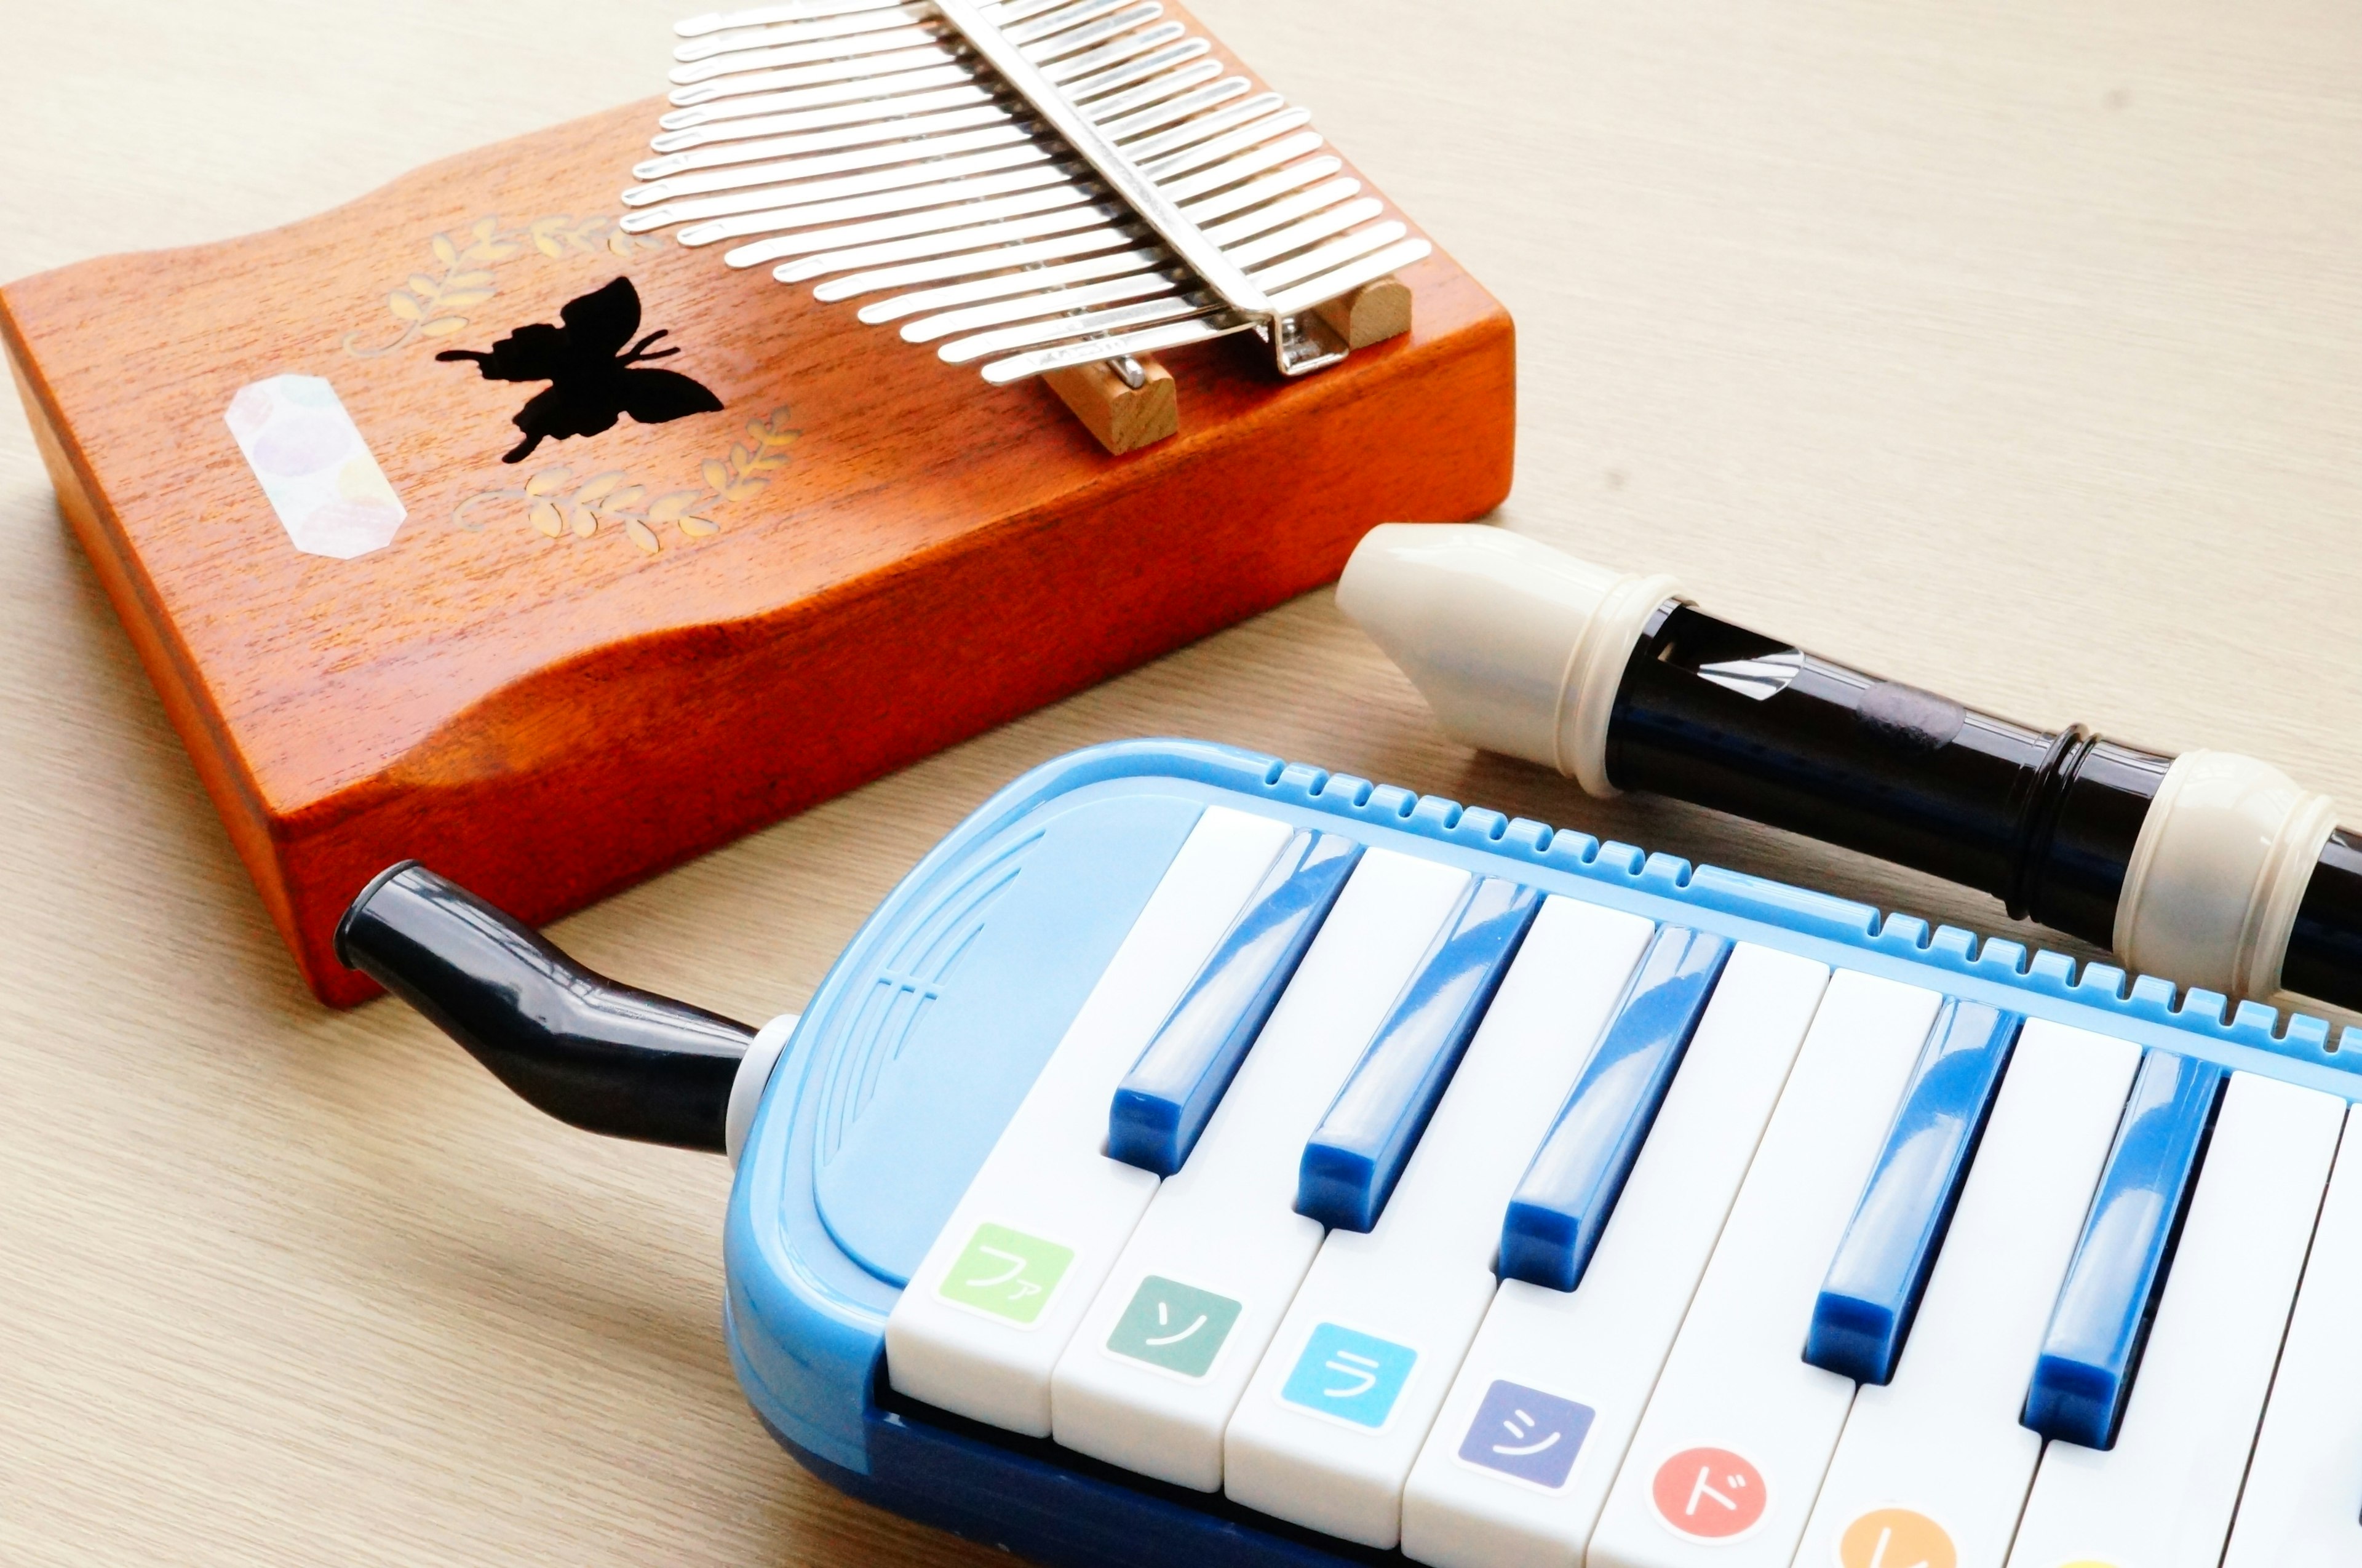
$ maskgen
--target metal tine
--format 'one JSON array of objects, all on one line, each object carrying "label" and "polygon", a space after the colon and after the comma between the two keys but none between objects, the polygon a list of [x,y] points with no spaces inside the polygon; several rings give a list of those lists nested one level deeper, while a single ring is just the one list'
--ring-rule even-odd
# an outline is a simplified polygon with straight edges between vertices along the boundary
[{"label": "metal tine", "polygon": [[[1274,92],[1245,97],[1154,135],[1130,134],[1118,139],[1124,141],[1123,150],[1142,171],[1153,172],[1167,154],[1180,149],[1198,145],[1221,133],[1262,121],[1295,115],[1308,122],[1308,111],[1286,109],[1284,99]],[[1231,78],[1245,88],[1244,78]]]},{"label": "metal tine", "polygon": [[832,38],[845,37],[911,25],[935,15],[930,4],[895,4],[885,9],[826,18],[799,19],[767,27],[734,29],[686,41],[675,48],[674,56],[679,63],[692,63],[723,54]]},{"label": "metal tine", "polygon": [[[815,285],[813,298],[825,304],[842,301],[866,293],[988,271],[1004,275],[982,280],[982,283],[997,285],[1006,280],[1022,283],[1031,271],[1010,272],[1009,268],[1025,269],[1132,242],[1143,237],[1145,230],[1102,226],[1079,233],[1061,233],[1048,238],[893,265],[876,266]],[[866,311],[892,308],[892,314],[877,316],[873,325],[906,315],[905,303],[953,293],[953,289],[934,289],[889,299],[863,308],[862,320],[872,321]],[[1040,275],[1057,271],[1045,267]]]},{"label": "metal tine", "polygon": [[[1232,111],[1226,109],[1198,116],[1147,139],[1165,149],[1192,147],[1218,137],[1235,124]],[[1135,142],[1122,146],[1120,149],[1129,155],[1131,147],[1146,143]]]},{"label": "metal tine", "polygon": [[1380,215],[1385,204],[1374,198],[1365,198],[1318,212],[1301,221],[1290,223],[1248,243],[1225,247],[1226,253],[1241,267],[1253,269]]},{"label": "metal tine", "polygon": [[994,83],[979,83],[964,65],[930,68],[896,77],[863,79],[833,86],[743,99],[725,99],[713,105],[672,110],[658,120],[663,132],[651,140],[652,150],[668,152],[729,139],[830,125],[844,125],[927,112],[945,105],[995,102],[1004,95]]},{"label": "metal tine", "polygon": [[981,369],[988,384],[1003,385],[1053,370],[1189,345],[1248,330],[1254,325],[1248,317],[1218,310],[1195,317],[1032,351],[988,363]]},{"label": "metal tine", "polygon": [[[1117,257],[1097,258],[1063,269],[1040,264],[1130,243],[1144,235],[1141,227],[1109,227],[879,268],[869,261],[839,262],[840,253],[811,258],[781,267],[774,273],[781,282],[798,282],[855,264],[872,269],[822,283],[814,289],[815,299],[831,304],[867,293],[985,273],[1003,275],[896,295],[861,308],[859,318],[871,325],[1076,279],[1101,276],[1104,266],[1140,271],[1172,259],[1161,248],[1134,249]],[[1217,245],[1226,245],[1300,218],[1307,220],[1230,253],[1242,266],[1274,259],[1341,231],[1384,211],[1374,198],[1350,201],[1361,185],[1347,178],[1285,197],[1208,233]]]},{"label": "metal tine", "polygon": [[907,0],[785,0],[781,3],[728,12],[707,13],[675,23],[675,35],[684,39],[704,37],[722,32],[899,6]]},{"label": "metal tine", "polygon": [[[1234,75],[1129,114],[1114,106],[1086,111],[1110,138],[1121,143],[1242,97],[1251,92],[1251,84],[1245,77]],[[1209,72],[1220,69],[1214,61],[1202,62]]]},{"label": "metal tine", "polygon": [[883,121],[873,120],[799,134],[720,142],[701,149],[686,150],[643,161],[633,169],[634,177],[646,182],[767,159],[796,156],[1010,123],[1017,117],[1011,110],[997,104],[986,103],[930,115]]},{"label": "metal tine", "polygon": [[1431,255],[1434,247],[1426,238],[1407,238],[1348,265],[1309,280],[1273,296],[1274,306],[1282,315],[1293,315],[1341,295]]},{"label": "metal tine", "polygon": [[[666,202],[664,205],[627,214],[619,223],[628,232],[642,232],[678,222],[784,211],[819,202],[869,195],[1051,159],[1056,155],[1056,144],[1028,141],[1020,146],[944,159],[939,162],[889,167],[832,180],[780,184],[769,183],[727,194]],[[1222,114],[1204,116],[1154,139],[1167,147],[1184,138],[1211,136],[1227,123]],[[1278,127],[1289,119],[1284,114],[1258,123]],[[741,234],[759,231],[735,226],[728,232]],[[1234,132],[1226,139],[1234,140],[1244,132]]]},{"label": "metal tine", "polygon": [[[756,138],[817,127],[867,123],[965,105],[1020,101],[999,83],[979,83],[962,66],[950,66],[920,72],[927,81],[892,86],[909,97],[869,96],[865,83],[807,90],[800,96],[821,105],[783,114],[767,113],[780,105],[723,102],[712,107],[677,110],[659,123],[683,127],[658,136],[650,145],[656,152],[672,153],[743,138]],[[1200,39],[1191,39],[1103,75],[1109,87],[1126,84],[1206,52],[1211,47]],[[1187,84],[1177,71],[1171,79],[1151,82],[1142,92]],[[645,180],[663,177],[645,164],[635,174]]]},{"label": "metal tine", "polygon": [[1102,104],[1092,102],[1121,88],[1128,88],[1137,82],[1148,84],[1134,91],[1146,92],[1165,82],[1179,80],[1192,83],[1220,74],[1223,68],[1220,61],[1207,59],[1211,46],[1204,39],[1188,39],[1169,48],[1157,50],[1117,68],[1085,80],[1098,84],[1090,93],[1077,93],[1073,88],[1063,89],[1076,105],[1090,114],[1122,113],[1135,102],[1143,103],[1152,99],[1135,99],[1132,92],[1122,93]]},{"label": "metal tine", "polygon": [[989,5],[983,8],[983,14],[998,27],[1006,28],[1070,4],[1073,0],[1001,0],[1000,4]]},{"label": "metal tine", "polygon": [[945,342],[937,349],[940,359],[958,365],[1010,350],[1152,324],[1198,313],[1225,309],[1219,298],[1205,290],[1079,314],[1052,321],[1004,327]]},{"label": "metal tine", "polygon": [[[616,222],[626,232],[641,232],[676,223],[694,223],[708,219],[784,215],[809,207],[884,195],[911,196],[934,189],[962,185],[971,177],[1049,162],[1055,155],[1054,149],[1028,142],[938,161],[870,171],[857,175],[700,197],[626,213]],[[913,204],[935,204],[923,200]]]},{"label": "metal tine", "polygon": [[[870,234],[844,230],[786,237],[782,242],[800,248],[773,251],[791,258],[773,270],[775,280],[792,284],[831,273],[889,268],[927,258],[949,259],[988,246],[1000,246],[1048,236],[1116,239],[1126,244],[1131,237],[1113,226],[1128,215],[1120,206],[1109,204],[1078,205],[1069,187],[1030,194],[1061,199],[1020,206],[1032,196],[1007,198],[957,213],[930,212],[919,216],[957,219],[962,227],[946,222],[922,232],[899,218],[867,226],[882,232]],[[989,223],[975,223],[979,211],[999,209],[1004,214]]]},{"label": "metal tine", "polygon": [[[1103,222],[1110,234],[1132,215],[1120,205],[1105,204],[1090,209],[1098,217],[1035,227],[1021,232],[1005,221],[1010,211],[951,209],[933,214],[927,238],[881,246],[875,243],[921,232],[905,226],[889,234],[870,232],[877,226],[865,226],[861,231],[822,231],[760,244],[730,252],[724,259],[734,266],[754,265],[762,260],[796,257],[773,271],[778,281],[793,283],[833,273],[991,247]],[[1203,222],[1267,202],[1334,173],[1342,162],[1332,156],[1314,160],[1182,209],[1193,222]],[[1349,180],[1333,182],[1342,188],[1338,200],[1359,187]],[[1040,211],[1038,205],[1014,210],[1017,216]],[[1050,220],[1033,218],[1031,223],[1046,226]]]},{"label": "metal tine", "polygon": [[[883,77],[851,79],[841,83],[739,98],[728,98],[670,110],[659,118],[659,127],[670,134],[727,121],[762,116],[768,122],[828,108],[842,107],[881,116],[898,112],[889,102],[896,97],[925,95],[955,88],[966,88],[990,97],[997,84],[978,82],[973,70],[963,61],[922,68]],[[668,138],[660,136],[650,144],[658,150],[667,150]]]},{"label": "metal tine", "polygon": [[1134,30],[1162,16],[1164,6],[1156,0],[1145,0],[1108,17],[1061,31],[1039,41],[1023,46],[1018,52],[1038,66],[1087,50],[1103,41]]},{"label": "metal tine", "polygon": [[883,77],[933,66],[959,64],[971,81],[975,75],[965,50],[952,44],[941,43],[852,60],[721,77],[672,90],[668,100],[676,106],[690,107],[709,104],[719,99],[848,82],[868,77]]},{"label": "metal tine", "polygon": [[1080,185],[1067,184],[1012,193],[1003,197],[958,205],[889,215],[872,222],[843,227],[779,235],[731,249],[723,257],[726,265],[743,268],[835,248],[873,246],[879,242],[917,236],[958,235],[953,243],[964,249],[986,242],[964,237],[969,226],[1043,213],[1060,207],[1086,207],[1096,215],[1090,222],[1109,222],[1129,215],[1119,208],[1098,205],[1097,193]]},{"label": "metal tine", "polygon": [[941,135],[900,139],[881,145],[751,164],[728,166],[716,171],[677,175],[624,191],[620,199],[630,207],[681,197],[781,183],[960,155],[1016,144],[1033,145],[1033,131],[1023,124],[1001,124]]},{"label": "metal tine", "polygon": [[1337,174],[1343,165],[1341,158],[1325,154],[1216,193],[1184,202],[1184,215],[1203,227]]},{"label": "metal tine", "polygon": [[[1132,4],[1134,0],[1061,0],[1061,4],[1022,21],[997,20],[1000,32],[1011,44],[1022,45],[1042,39],[1115,13]],[[1161,14],[1161,5],[1148,18]]]},{"label": "metal tine", "polygon": [[1216,61],[1201,60],[1153,77],[1128,90],[1077,109],[1096,125],[1125,116],[1130,112],[1183,94],[1220,73],[1222,67]]},{"label": "metal tine", "polygon": [[[1143,271],[1169,262],[1170,255],[1160,248],[1129,249],[1045,267],[1010,259],[1013,251],[1032,252],[1034,262],[1058,254],[1062,241],[1054,240],[953,259],[954,262],[969,262],[982,270],[999,269],[997,275],[898,295],[864,306],[855,314],[866,325],[881,325],[911,315]],[[816,299],[829,300],[847,297],[844,292],[825,293],[829,284],[814,291]],[[1098,236],[1073,237],[1085,244],[1098,240]],[[913,268],[887,270],[900,272],[919,271]]]},{"label": "metal tine", "polygon": [[1120,37],[1097,50],[1043,66],[1043,74],[1067,93],[1069,99],[1078,105],[1115,83],[1107,80],[1123,72],[1147,67],[1149,61],[1136,57],[1161,58],[1168,49],[1191,48],[1195,53],[1209,52],[1211,46],[1208,40],[1188,38],[1186,26],[1176,21],[1164,21]]},{"label": "metal tine", "polygon": [[668,80],[679,86],[770,69],[840,61],[851,61],[865,56],[949,41],[939,25],[904,27],[844,38],[721,53],[695,62],[673,67]]},{"label": "metal tine", "polygon": [[1234,258],[1241,242],[1317,214],[1346,210],[1358,204],[1349,200],[1361,189],[1358,181],[1340,178],[1260,205],[1222,224],[1207,226],[1205,231],[1210,239]]},{"label": "metal tine", "polygon": [[1197,196],[1219,191],[1237,181],[1288,162],[1324,145],[1323,138],[1316,132],[1303,132],[1252,151],[1246,155],[1174,182],[1161,182],[1169,198],[1186,204]]},{"label": "metal tine", "polygon": [[[1185,173],[1308,126],[1310,116],[1307,109],[1284,109],[1226,129],[1231,124],[1230,110],[1204,116],[1202,121],[1146,140],[1142,147],[1153,146],[1158,152],[1179,148],[1168,156],[1153,157],[1140,165],[1145,174],[1161,184],[1169,182]],[[1224,130],[1222,135],[1209,135],[1213,130]]]},{"label": "metal tine", "polygon": [[[934,120],[915,116],[856,131],[840,130],[828,137],[814,137],[805,144],[817,149],[905,138],[914,139],[942,129],[955,129],[984,123],[1001,123],[1032,116],[1021,114],[1025,105],[1012,94],[1003,94],[1001,101],[965,111],[963,117],[945,116]],[[1110,100],[1104,112],[1115,113],[1137,104],[1151,103],[1160,96],[1177,93],[1220,70],[1213,62],[1204,61],[1146,83],[1122,95],[1121,102]],[[767,151],[719,152],[692,162],[680,162],[657,171],[639,174],[642,179],[661,179],[677,168],[707,167],[771,155]],[[980,85],[974,89],[954,89],[949,92],[968,94],[964,101],[972,103],[988,96]],[[823,112],[839,118],[851,111],[835,110]],[[873,112],[881,115],[889,111],[883,104]],[[640,169],[650,169],[658,160],[650,160]],[[782,145],[780,151],[797,150]]]},{"label": "metal tine", "polygon": [[1348,261],[1384,248],[1404,238],[1408,232],[1406,223],[1390,219],[1250,273],[1266,291],[1276,294],[1296,284],[1335,271]]},{"label": "metal tine", "polygon": [[[689,226],[679,232],[680,243],[693,248],[726,239],[794,229],[828,227],[854,219],[878,216],[1075,182],[1088,175],[1086,166],[1045,163],[983,174],[977,177],[828,202],[723,216]],[[638,215],[627,215],[619,226]]]},{"label": "metal tine", "polygon": [[1032,294],[958,309],[909,322],[900,331],[904,341],[914,343],[929,342],[957,333],[1021,322],[1084,308],[1170,293],[1192,280],[1187,271],[1170,266],[1162,271],[1143,271],[1078,287],[1048,289]]},{"label": "metal tine", "polygon": [[[1014,357],[985,366],[983,375],[989,384],[1004,384],[1054,370],[1205,340],[1248,328],[1255,324],[1242,315],[1202,305],[1193,319],[1143,331],[1122,330],[1152,316],[1153,304],[1209,302],[1209,296],[1200,293],[1168,302],[1083,314],[1044,326],[1038,331],[1071,333],[1087,326],[1095,339]],[[1272,296],[1275,307],[1282,315],[1296,315],[1408,266],[1432,253],[1432,245],[1422,238],[1407,238]],[[988,344],[1021,348],[1021,329],[1011,328],[944,345],[938,357],[959,364],[996,350]]]}]

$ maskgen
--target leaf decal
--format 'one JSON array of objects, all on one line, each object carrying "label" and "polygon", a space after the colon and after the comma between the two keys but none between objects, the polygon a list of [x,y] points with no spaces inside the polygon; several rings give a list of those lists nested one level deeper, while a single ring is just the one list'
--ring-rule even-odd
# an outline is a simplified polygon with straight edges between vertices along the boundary
[{"label": "leaf decal", "polygon": [[483,490],[458,502],[451,516],[456,528],[480,533],[483,526],[470,515],[478,504],[503,500],[522,503],[532,528],[551,540],[590,539],[602,533],[601,523],[611,524],[642,553],[652,557],[662,553],[658,528],[670,525],[687,541],[714,537],[722,525],[706,514],[718,505],[750,500],[769,485],[767,471],[785,465],[784,447],[801,433],[784,425],[790,412],[784,407],[746,426],[747,442],[736,444],[723,457],[703,459],[698,470],[706,486],[667,491],[647,501],[649,486],[631,480],[626,469],[605,470],[576,482],[571,465],[557,464],[533,472],[518,486]]},{"label": "leaf decal", "polygon": [[598,253],[602,244],[619,257],[631,257],[639,248],[657,248],[658,244],[623,233],[613,215],[555,214],[505,228],[497,215],[480,215],[461,229],[434,233],[425,242],[444,275],[420,271],[406,275],[403,289],[385,296],[396,329],[391,337],[364,346],[365,328],[347,334],[341,343],[346,352],[357,358],[380,358],[423,339],[450,336],[468,326],[468,315],[498,294],[494,268],[527,254],[558,261]]}]

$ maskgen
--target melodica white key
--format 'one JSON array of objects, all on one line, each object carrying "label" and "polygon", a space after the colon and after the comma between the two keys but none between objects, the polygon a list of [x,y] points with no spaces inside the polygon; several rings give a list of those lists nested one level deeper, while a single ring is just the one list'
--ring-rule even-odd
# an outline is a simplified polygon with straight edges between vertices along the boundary
[{"label": "melodica white key", "polygon": [[1144,1474],[1205,1492],[1220,1489],[1223,1432],[1237,1401],[1321,1242],[1321,1226],[1294,1210],[1298,1161],[1304,1143],[1471,878],[1465,871],[1420,857],[1367,850],[1187,1160],[1163,1183],[1056,1369],[1053,1380],[1053,1434],[1061,1444]]},{"label": "melodica white key", "polygon": [[[1513,1279],[1503,1281],[1404,1491],[1403,1553],[1437,1568],[1507,1568],[1534,1563],[1579,1564],[1612,1480],[1830,976],[1825,965],[1744,943],[1734,949],[1582,1280],[1572,1293]],[[1496,1408],[1524,1434],[1495,1432]]]},{"label": "melodica white key", "polygon": [[2362,1111],[2351,1110],[2240,1501],[2224,1568],[2347,1568],[2362,1561],[2362,1336],[2356,1328],[2362,1320]]},{"label": "melodica white key", "polygon": [[897,1391],[940,1408],[1029,1436],[1050,1434],[1050,1375],[1057,1357],[1158,1185],[1152,1175],[1103,1154],[1111,1094],[1292,834],[1286,823],[1217,806],[1208,810],[1187,839],[1105,972],[988,1155],[888,1318],[884,1339],[889,1383]]},{"label": "melodica white key", "polygon": [[2025,1023],[1901,1360],[1890,1384],[1859,1389],[1796,1560],[1803,1564],[1957,1562],[1960,1568],[1997,1568],[2003,1562],[2042,1450],[2042,1439],[2019,1422],[2026,1379],[2141,1056],[2133,1043],[2036,1019]]},{"label": "melodica white key", "polygon": [[1277,1517],[1374,1548],[1396,1544],[1402,1485],[1494,1292],[1493,1259],[1502,1215],[1513,1188],[1608,1019],[1653,928],[1646,919],[1557,896],[1547,900],[1373,1230],[1330,1231],[1253,1377],[1226,1433],[1224,1489],[1232,1499]]},{"label": "melodica white key", "polygon": [[1833,977],[1613,1487],[1586,1560],[1595,1568],[1786,1568],[1856,1389],[1851,1380],[1806,1364],[1800,1355],[1816,1297],[1942,999],[1932,991],[1842,969]]},{"label": "melodica white key", "polygon": [[2051,1568],[2089,1562],[2135,1568],[2215,1568],[2224,1547],[2345,1116],[2345,1102],[2327,1094],[2237,1072],[2227,1087],[2114,1448],[2103,1451],[2056,1441],[2046,1448],[2009,1562],[2013,1568]]}]

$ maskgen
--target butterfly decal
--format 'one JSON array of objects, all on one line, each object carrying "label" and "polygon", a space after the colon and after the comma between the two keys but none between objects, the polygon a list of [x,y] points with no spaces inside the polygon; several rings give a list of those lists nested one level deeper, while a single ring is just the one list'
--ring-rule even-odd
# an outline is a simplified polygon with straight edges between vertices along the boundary
[{"label": "butterfly decal", "polygon": [[522,461],[544,440],[600,434],[613,427],[625,413],[640,424],[658,424],[699,413],[718,412],[724,406],[712,392],[692,378],[672,370],[640,368],[643,362],[680,353],[677,346],[648,353],[648,346],[669,332],[661,329],[630,343],[643,317],[640,298],[629,278],[620,276],[603,287],[569,301],[560,309],[562,326],[536,323],[519,327],[485,351],[456,349],[437,353],[437,361],[474,361],[486,381],[551,382],[512,418],[524,436],[502,459],[509,464]]}]

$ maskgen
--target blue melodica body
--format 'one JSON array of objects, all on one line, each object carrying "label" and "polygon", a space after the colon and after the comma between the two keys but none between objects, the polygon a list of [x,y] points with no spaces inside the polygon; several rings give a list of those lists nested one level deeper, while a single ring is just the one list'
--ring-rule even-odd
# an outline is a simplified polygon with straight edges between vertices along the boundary
[{"label": "blue melodica body", "polygon": [[[1204,811],[1219,804],[1362,846],[1429,858],[1542,895],[1562,894],[1701,934],[1694,966],[1720,963],[1723,944],[1744,941],[1938,990],[1981,1016],[2050,1020],[2131,1040],[2147,1049],[2356,1098],[2354,1054],[2332,1049],[2327,1024],[2125,975],[1867,906],[1214,745],[1164,740],[1098,746],[1046,764],[1006,789],[938,845],[877,909],[818,988],[771,1074],[740,1156],[726,1228],[727,1341],[746,1396],[766,1425],[805,1465],[850,1494],[1043,1562],[1222,1565],[1401,1561],[1196,1493],[917,1404],[891,1391],[883,1369],[885,1325],[898,1297]],[[1184,1159],[1208,1109],[1197,1086],[1228,1078],[1245,1045],[1209,1031],[1143,1113],[1139,1138],[1167,1166]],[[1617,1102],[1617,1129],[1647,1116],[1680,1057],[1693,1008],[1686,999],[1645,1058],[1652,1075]],[[1241,968],[1264,1013],[1303,935],[1273,906],[1274,959]],[[1307,856],[1302,897],[1325,907],[1348,860],[1336,844]],[[1632,1137],[1621,1131],[1584,1181],[1612,1202]],[[1467,1024],[1458,1002],[1422,1047],[1446,1075]],[[1384,1191],[1400,1139],[1372,1137],[1365,1180]],[[1436,1087],[1418,1074],[1391,1115],[1416,1121],[1432,1108]],[[1904,1303],[1926,1272],[1905,1262],[1893,1294]],[[1502,905],[1517,932],[1496,933],[1511,950],[1530,911]]]}]

